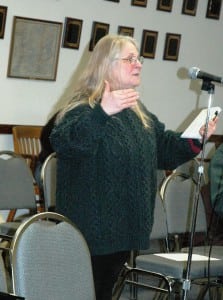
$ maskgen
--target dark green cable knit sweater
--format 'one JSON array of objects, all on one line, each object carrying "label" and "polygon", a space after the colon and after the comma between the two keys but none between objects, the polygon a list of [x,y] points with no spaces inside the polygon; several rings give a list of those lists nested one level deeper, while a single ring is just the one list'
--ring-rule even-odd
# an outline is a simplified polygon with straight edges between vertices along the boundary
[{"label": "dark green cable knit sweater", "polygon": [[135,249],[146,249],[149,245],[149,237],[153,223],[154,200],[156,193],[156,179],[157,169],[172,169],[197,155],[200,150],[200,143],[195,140],[191,141],[180,138],[180,134],[169,131],[165,131],[164,126],[155,116],[146,111],[152,119],[151,129],[145,129],[137,116],[130,108],[112,116],[108,116],[98,104],[93,110],[85,104],[68,112],[59,124],[55,126],[50,137],[52,145],[58,156],[57,177],[57,211],[67,216],[79,227],[86,239],[92,255],[100,255]]}]

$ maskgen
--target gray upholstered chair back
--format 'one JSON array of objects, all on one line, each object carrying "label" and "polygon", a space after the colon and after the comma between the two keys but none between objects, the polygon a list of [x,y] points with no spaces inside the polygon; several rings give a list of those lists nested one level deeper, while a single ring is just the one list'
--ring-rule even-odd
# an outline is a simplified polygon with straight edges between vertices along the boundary
[{"label": "gray upholstered chair back", "polygon": [[11,258],[12,268],[13,290],[16,295],[24,296],[26,300],[38,300],[42,299],[53,300],[76,300],[94,300],[95,296],[90,254],[87,244],[80,231],[66,218],[58,214],[51,212],[45,212],[36,215],[20,226],[15,235],[11,245]]},{"label": "gray upholstered chair back", "polygon": [[31,170],[23,157],[11,151],[0,151],[0,189],[1,193],[0,210],[15,209],[25,209],[23,208],[32,209],[36,209],[36,203],[34,187],[33,183],[34,183],[32,174]]},{"label": "gray upholstered chair back", "polygon": [[0,235],[6,237],[12,237],[15,231],[19,227],[20,222],[32,214],[37,212],[37,208],[33,176],[30,168],[27,164],[26,160],[22,156],[11,151],[0,151],[0,193],[1,197],[0,206],[0,210],[9,210],[13,211],[19,209],[20,209],[24,212],[15,220],[3,222],[0,225]]}]

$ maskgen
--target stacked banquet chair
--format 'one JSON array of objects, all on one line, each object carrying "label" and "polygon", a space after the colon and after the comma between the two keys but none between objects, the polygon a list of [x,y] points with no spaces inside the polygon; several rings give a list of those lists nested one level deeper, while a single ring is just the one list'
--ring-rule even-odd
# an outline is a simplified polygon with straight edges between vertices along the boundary
[{"label": "stacked banquet chair", "polygon": [[[33,178],[31,170],[27,164],[25,159],[20,155],[12,151],[0,151],[0,189],[1,195],[0,208],[2,215],[7,214],[9,210],[15,210],[20,212],[20,216],[14,219],[14,221],[2,221],[0,224],[0,235],[1,243],[0,241],[1,255],[2,253],[1,259],[5,258],[4,259],[4,271],[7,276],[7,283],[11,282],[10,281],[8,276],[9,266],[8,248],[13,237],[20,224],[33,214],[36,214],[37,210],[35,194],[33,183]],[[2,265],[0,265],[0,274],[2,271]],[[4,281],[2,279],[2,284]]]},{"label": "stacked banquet chair", "polygon": [[[0,188],[1,194],[0,209],[1,211],[8,210],[25,210],[24,213],[25,213],[24,217],[26,217],[37,212],[35,193],[33,182],[33,176],[31,170],[27,164],[25,159],[20,155],[12,151],[0,151]],[[0,223],[0,236],[8,237],[12,237],[15,231],[19,225],[19,221],[23,221],[23,215],[15,221]]]},{"label": "stacked banquet chair", "polygon": [[[196,244],[193,248],[193,253],[190,266],[189,278],[186,277],[188,264],[188,255],[190,243],[186,243],[184,238],[182,241],[179,236],[186,234],[190,236],[191,232],[191,226],[195,211],[194,202],[195,196],[197,192],[197,184],[190,176],[175,172],[165,179],[161,187],[160,191],[162,202],[164,209],[168,234],[169,249],[159,253],[140,254],[135,257],[135,266],[131,266],[126,264],[122,274],[122,282],[118,291],[115,299],[119,299],[123,287],[128,284],[136,287],[136,291],[140,287],[159,292],[154,295],[162,300],[165,295],[168,299],[181,299],[186,294],[190,299],[204,299],[208,289],[214,293],[219,291],[222,286],[223,266],[223,247],[213,247],[211,253],[208,252],[209,245],[205,245],[207,229],[205,209],[201,199],[198,201],[195,233],[203,234],[203,246]],[[152,277],[158,279],[158,284],[154,284],[154,280],[151,280]],[[159,217],[155,209],[155,220]],[[190,293],[195,292],[192,298]],[[167,236],[163,234],[163,240]],[[136,297],[131,299],[137,299],[137,292]]]},{"label": "stacked banquet chair", "polygon": [[[40,153],[41,149],[40,137],[41,135],[42,130],[43,126],[27,125],[17,125],[12,128],[13,142],[14,148],[14,152],[23,156],[31,170],[33,174],[33,178],[34,178],[34,174],[39,153]],[[42,211],[42,200],[40,197],[40,190],[34,179],[33,185],[34,184],[36,198],[37,206],[38,211]],[[9,214],[8,219],[9,221],[13,220],[14,217],[16,213],[16,210],[11,210]]]}]

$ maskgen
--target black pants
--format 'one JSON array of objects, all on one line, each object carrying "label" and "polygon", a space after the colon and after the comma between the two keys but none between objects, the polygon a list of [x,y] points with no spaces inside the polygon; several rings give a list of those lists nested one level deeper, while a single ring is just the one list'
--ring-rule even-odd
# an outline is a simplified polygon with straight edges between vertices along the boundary
[{"label": "black pants", "polygon": [[96,300],[111,300],[112,298],[112,292],[114,285],[118,278],[118,276],[125,262],[129,260],[130,255],[130,251],[123,251],[125,252],[120,252],[107,255],[94,256],[90,257],[92,258],[92,264],[94,279],[95,288],[96,296]]}]

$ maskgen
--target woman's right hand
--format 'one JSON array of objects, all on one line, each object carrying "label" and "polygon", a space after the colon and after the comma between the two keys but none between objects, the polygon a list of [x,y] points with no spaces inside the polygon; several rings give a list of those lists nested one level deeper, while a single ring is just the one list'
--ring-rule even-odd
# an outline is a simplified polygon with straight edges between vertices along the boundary
[{"label": "woman's right hand", "polygon": [[104,92],[102,96],[101,105],[102,109],[109,115],[112,115],[117,113],[127,108],[128,108],[132,107],[136,105],[139,98],[139,93],[135,90],[130,88],[128,89],[124,89],[111,91],[109,82],[105,80],[105,87]]}]

